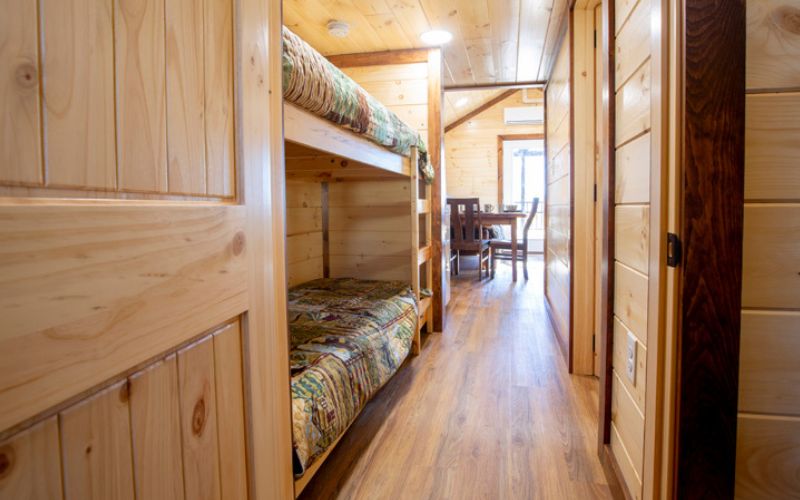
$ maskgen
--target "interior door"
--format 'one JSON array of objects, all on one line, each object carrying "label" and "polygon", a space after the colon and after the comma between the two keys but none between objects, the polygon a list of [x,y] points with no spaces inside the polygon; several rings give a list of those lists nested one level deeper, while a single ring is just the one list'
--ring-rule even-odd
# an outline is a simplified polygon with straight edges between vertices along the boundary
[{"label": "interior door", "polygon": [[280,4],[250,0],[22,0],[3,3],[4,21],[0,21],[0,319],[0,498],[290,498],[291,487],[288,360],[285,315],[280,93]]}]

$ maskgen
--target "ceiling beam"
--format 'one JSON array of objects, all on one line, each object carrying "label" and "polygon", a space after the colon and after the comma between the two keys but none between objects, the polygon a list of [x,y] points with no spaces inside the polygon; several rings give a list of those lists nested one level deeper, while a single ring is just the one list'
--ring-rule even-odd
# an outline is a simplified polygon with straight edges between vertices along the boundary
[{"label": "ceiling beam", "polygon": [[445,133],[446,133],[471,119],[482,112],[514,94],[518,89],[509,89],[488,101],[445,127]]},{"label": "ceiling beam", "polygon": [[538,80],[534,81],[513,82],[503,83],[491,83],[467,85],[459,85],[445,86],[443,90],[447,91],[485,90],[490,89],[515,89],[513,90],[528,88],[541,88],[545,86],[547,82],[545,81]]},{"label": "ceiling beam", "polygon": [[337,67],[356,67],[380,65],[395,64],[407,64],[428,62],[429,47],[419,49],[406,49],[372,52],[348,54],[332,55],[327,56],[328,60]]}]

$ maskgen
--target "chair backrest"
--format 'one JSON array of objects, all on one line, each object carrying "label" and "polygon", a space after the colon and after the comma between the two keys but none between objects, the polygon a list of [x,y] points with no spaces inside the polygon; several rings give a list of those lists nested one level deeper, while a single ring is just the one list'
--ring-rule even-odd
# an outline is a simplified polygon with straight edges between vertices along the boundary
[{"label": "chair backrest", "polygon": [[539,197],[533,198],[531,210],[528,215],[525,222],[523,232],[523,240],[526,241],[528,240],[528,232],[538,210]]},{"label": "chair backrest", "polygon": [[475,243],[479,239],[481,234],[480,230],[476,233],[475,228],[481,228],[481,214],[479,198],[448,198],[447,200],[450,210],[450,222],[453,229],[453,246],[464,243]]}]

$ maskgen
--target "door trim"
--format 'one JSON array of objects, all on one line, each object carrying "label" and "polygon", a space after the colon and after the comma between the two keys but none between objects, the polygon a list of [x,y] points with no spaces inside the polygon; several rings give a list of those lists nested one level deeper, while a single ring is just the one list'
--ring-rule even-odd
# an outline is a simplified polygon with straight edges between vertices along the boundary
[{"label": "door trim", "polygon": [[730,498],[734,497],[738,399],[739,347],[740,342],[744,192],[745,88],[746,23],[745,2],[688,2],[684,3],[682,39],[684,49],[683,66],[678,82],[684,89],[679,132],[683,146],[681,157],[681,192],[678,199],[682,216],[678,227],[683,241],[683,259],[678,270],[680,285],[677,306],[677,348],[673,495],[677,498]]}]

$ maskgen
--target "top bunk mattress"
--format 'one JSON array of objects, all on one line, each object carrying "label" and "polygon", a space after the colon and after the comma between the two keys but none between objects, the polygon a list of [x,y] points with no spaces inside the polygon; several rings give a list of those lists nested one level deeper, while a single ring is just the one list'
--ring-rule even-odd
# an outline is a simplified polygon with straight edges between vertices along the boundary
[{"label": "top bunk mattress", "polygon": [[300,475],[343,434],[367,402],[394,374],[408,355],[417,325],[417,304],[413,293],[406,283],[394,281],[381,281],[341,278],[337,279],[319,279],[291,288],[288,295],[290,346],[294,474]]},{"label": "top bunk mattress", "polygon": [[287,28],[283,26],[283,96],[287,101],[360,135],[398,154],[409,156],[412,147],[417,147],[419,155],[419,170],[422,178],[429,184],[433,181],[434,171],[428,160],[426,145],[418,133],[406,124],[393,112],[376,99],[309,45]]}]

